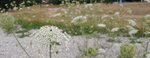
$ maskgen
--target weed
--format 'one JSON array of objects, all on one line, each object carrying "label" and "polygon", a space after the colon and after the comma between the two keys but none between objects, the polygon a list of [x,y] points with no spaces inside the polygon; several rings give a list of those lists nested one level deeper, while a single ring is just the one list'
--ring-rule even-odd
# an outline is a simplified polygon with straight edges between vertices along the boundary
[{"label": "weed", "polygon": [[118,58],[134,58],[134,57],[136,53],[136,47],[134,45],[124,44],[122,46],[121,44],[120,54]]},{"label": "weed", "polygon": [[92,57],[97,55],[97,49],[89,47],[87,50],[85,55],[89,57]]},{"label": "weed", "polygon": [[10,33],[14,31],[15,27],[15,20],[17,19],[12,16],[7,14],[3,14],[5,15],[1,15],[0,18],[0,26],[4,29],[5,29],[6,32]]}]

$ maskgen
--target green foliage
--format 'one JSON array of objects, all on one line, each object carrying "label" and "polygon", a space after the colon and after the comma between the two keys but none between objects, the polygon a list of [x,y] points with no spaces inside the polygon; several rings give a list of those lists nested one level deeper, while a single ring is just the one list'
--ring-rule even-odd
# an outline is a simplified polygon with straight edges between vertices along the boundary
[{"label": "green foliage", "polygon": [[5,31],[9,33],[14,31],[15,27],[15,20],[16,20],[13,16],[9,15],[5,14],[7,15],[1,15],[0,18],[0,28],[1,26],[4,30],[5,28]]},{"label": "green foliage", "polygon": [[93,48],[89,47],[91,48],[88,48],[85,55],[89,57],[91,57],[96,56],[98,52],[97,53],[97,49]]},{"label": "green foliage", "polygon": [[124,44],[122,46],[121,44],[120,54],[118,58],[134,58],[134,57],[136,53],[136,47],[134,45]]},{"label": "green foliage", "polygon": [[45,21],[35,21],[31,22],[23,19],[18,19],[16,23],[20,25],[21,25],[21,27],[27,30],[35,29],[39,29],[42,25],[43,26],[47,24]]},{"label": "green foliage", "polygon": [[49,25],[53,25],[58,27],[63,30],[69,34],[74,35],[82,35],[89,34],[98,33],[100,32],[99,28],[100,29],[97,25],[89,24],[90,23],[85,23],[77,25],[71,24],[73,23],[66,22],[62,22],[54,20],[49,20],[47,24]]}]

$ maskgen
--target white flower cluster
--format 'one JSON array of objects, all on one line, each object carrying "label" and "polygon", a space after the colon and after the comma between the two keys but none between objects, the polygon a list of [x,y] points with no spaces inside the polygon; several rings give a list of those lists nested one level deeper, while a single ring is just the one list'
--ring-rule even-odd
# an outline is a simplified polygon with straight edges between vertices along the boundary
[{"label": "white flower cluster", "polygon": [[116,28],[112,28],[111,31],[111,32],[115,32],[119,31],[120,28],[118,27],[114,27]]},{"label": "white flower cluster", "polygon": [[130,9],[128,9],[127,12],[128,14],[132,14],[133,11]]},{"label": "white flower cluster", "polygon": [[148,14],[144,16],[145,19],[149,19],[150,18],[150,14]]},{"label": "white flower cluster", "polygon": [[61,32],[63,31],[54,26],[44,26],[42,27],[31,35],[31,37],[32,35],[34,39],[35,38],[37,42],[41,43],[42,44],[47,45],[51,44],[53,47],[52,48],[52,52],[54,48],[55,50],[54,51],[59,48],[61,47],[59,46],[63,46],[64,47],[65,46],[67,50],[67,45],[70,40],[69,41],[70,37],[68,34]]},{"label": "white flower cluster", "polygon": [[128,32],[131,37],[133,37],[133,35],[134,35],[140,30],[135,29],[134,27],[136,26],[136,22],[134,20],[130,19],[131,20],[128,20],[129,25],[127,25],[129,32]]},{"label": "white flower cluster", "polygon": [[145,1],[149,3],[150,3],[150,0],[143,0]]},{"label": "white flower cluster", "polygon": [[85,4],[84,6],[87,8],[92,7],[94,5],[92,4]]},{"label": "white flower cluster", "polygon": [[114,15],[119,17],[120,16],[120,12],[115,12]]},{"label": "white flower cluster", "polygon": [[[105,14],[103,15],[102,15],[100,19],[112,19],[113,20],[115,18],[110,15]],[[116,13],[113,15],[117,15],[116,16],[120,13]]]},{"label": "white flower cluster", "polygon": [[129,21],[128,19],[129,25],[134,26],[136,26],[136,22],[134,20],[130,19]]},{"label": "white flower cluster", "polygon": [[70,22],[76,25],[78,24],[87,22],[87,17],[85,16],[78,16],[74,18],[72,18],[74,19]]},{"label": "white flower cluster", "polygon": [[134,35],[139,31],[133,27],[129,25],[127,26],[129,31],[128,33],[132,38],[133,36]]},{"label": "white flower cluster", "polygon": [[109,17],[111,16],[105,14],[101,16],[101,19],[104,19]]},{"label": "white flower cluster", "polygon": [[106,26],[105,24],[99,24],[96,26],[103,28],[107,27]]}]

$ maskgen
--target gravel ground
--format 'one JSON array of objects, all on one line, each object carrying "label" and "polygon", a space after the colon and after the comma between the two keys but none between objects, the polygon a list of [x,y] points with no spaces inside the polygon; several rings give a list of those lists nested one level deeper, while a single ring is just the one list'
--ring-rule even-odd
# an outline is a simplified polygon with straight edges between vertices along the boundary
[{"label": "gravel ground", "polygon": [[[98,48],[98,55],[97,55],[92,58],[117,58],[117,57],[119,54],[119,52],[121,44],[125,43],[129,43],[131,41],[127,39],[129,38],[123,37],[118,37],[118,40],[117,40],[113,42],[107,42],[108,38],[107,36],[103,36],[93,37],[95,38],[88,36],[73,36],[71,39],[71,40],[68,45],[68,50],[61,51],[56,54],[57,53],[53,53],[52,56],[52,58],[87,58],[82,55],[85,55],[83,51],[81,51],[85,49],[88,47]],[[8,35],[1,30],[3,29],[0,29],[0,58],[28,58],[32,57],[30,58],[49,58],[49,47],[48,45],[44,45],[39,42],[35,39],[31,37],[19,38],[18,38],[21,43],[21,44],[30,56],[30,57],[28,57],[26,53],[23,50],[18,44],[14,36],[11,34]],[[148,39],[147,39],[140,40],[144,43],[140,44],[142,43],[137,43],[135,44],[137,48],[137,53],[135,57],[136,58],[142,58],[143,53],[145,49],[145,45],[146,43],[150,38]],[[150,53],[150,43],[148,49],[147,53],[148,51]],[[150,58],[150,54],[148,54],[147,54],[147,58]]]}]

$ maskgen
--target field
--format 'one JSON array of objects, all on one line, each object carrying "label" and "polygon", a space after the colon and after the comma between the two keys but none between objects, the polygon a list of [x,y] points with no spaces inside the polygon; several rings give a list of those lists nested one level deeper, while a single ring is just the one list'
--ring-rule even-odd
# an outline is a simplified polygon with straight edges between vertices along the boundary
[{"label": "field", "polygon": [[11,58],[9,57],[16,58],[150,58],[150,3],[145,3],[134,2],[132,3],[127,3],[119,4],[115,3],[111,4],[96,3],[92,4],[70,4],[52,5],[46,4],[30,6],[31,7],[26,7],[18,9],[19,10],[14,9],[11,11],[5,12],[1,12],[0,15],[0,58]]}]

